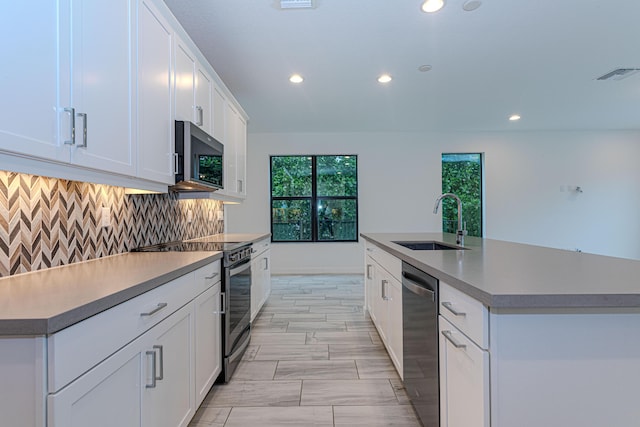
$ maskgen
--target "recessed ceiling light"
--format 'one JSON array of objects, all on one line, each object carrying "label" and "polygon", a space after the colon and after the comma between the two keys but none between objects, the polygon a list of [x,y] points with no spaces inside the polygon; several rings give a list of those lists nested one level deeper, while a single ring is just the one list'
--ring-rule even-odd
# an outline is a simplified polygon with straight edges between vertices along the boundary
[{"label": "recessed ceiling light", "polygon": [[419,65],[418,70],[421,72],[426,72],[431,70],[433,66],[425,64],[420,66]]},{"label": "recessed ceiling light", "polygon": [[511,121],[517,121],[521,119],[521,116],[517,114],[514,114],[509,117],[510,122]]},{"label": "recessed ceiling light", "polygon": [[444,6],[444,0],[425,0],[421,7],[422,11],[429,13],[437,12],[439,10]]},{"label": "recessed ceiling light", "polygon": [[292,83],[301,83],[305,80],[304,79],[301,75],[297,74],[294,74],[290,76],[289,81]]},{"label": "recessed ceiling light", "polygon": [[468,11],[473,11],[477,9],[481,6],[482,2],[478,0],[468,0],[462,5],[463,10]]},{"label": "recessed ceiling light", "polygon": [[392,77],[388,74],[383,74],[377,78],[378,82],[383,83],[387,83],[391,81],[392,79]]}]

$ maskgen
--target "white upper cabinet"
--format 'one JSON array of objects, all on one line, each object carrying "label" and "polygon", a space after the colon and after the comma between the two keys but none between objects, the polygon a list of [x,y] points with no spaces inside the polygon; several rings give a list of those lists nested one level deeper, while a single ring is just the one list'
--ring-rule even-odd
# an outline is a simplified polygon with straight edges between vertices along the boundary
[{"label": "white upper cabinet", "polygon": [[4,64],[0,69],[0,77],[2,81],[2,102],[0,106],[0,150],[55,160],[65,154],[60,152],[57,142],[58,124],[56,111],[58,106],[57,89],[57,29],[56,2],[41,2],[36,7],[30,2],[13,1],[4,3],[0,15],[0,33],[3,41],[1,50]]},{"label": "white upper cabinet", "polygon": [[224,143],[225,133],[225,110],[226,98],[218,86],[214,86],[213,91],[213,129],[212,136],[219,141]]},{"label": "white upper cabinet", "polygon": [[213,103],[212,98],[213,84],[212,79],[202,66],[197,63],[195,85],[195,123],[202,129],[209,134],[212,134],[212,129]]},{"label": "white upper cabinet", "polygon": [[173,162],[173,134],[174,130],[171,105],[173,89],[171,82],[172,66],[173,33],[171,28],[156,9],[153,4],[146,0],[141,0],[138,9],[138,71],[137,76],[138,98],[137,122],[138,137],[137,141],[138,155],[138,176],[152,181],[170,184],[175,184]]},{"label": "white upper cabinet", "polygon": [[70,161],[81,166],[132,176],[136,174],[133,126],[135,122],[134,100],[135,88],[134,34],[135,0],[115,0],[107,2],[97,2],[93,0],[60,1],[60,90],[61,138],[70,148]]},{"label": "white upper cabinet", "polygon": [[196,60],[194,55],[180,38],[176,37],[174,79],[175,77],[175,119],[183,121],[194,121],[194,117],[195,101],[194,97],[195,89],[195,78]]}]

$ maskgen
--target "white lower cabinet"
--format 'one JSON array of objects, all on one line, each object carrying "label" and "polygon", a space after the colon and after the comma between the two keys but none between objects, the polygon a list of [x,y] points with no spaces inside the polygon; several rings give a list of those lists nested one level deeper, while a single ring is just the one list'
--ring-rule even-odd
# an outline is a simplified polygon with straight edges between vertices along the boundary
[{"label": "white lower cabinet", "polygon": [[48,407],[49,426],[79,427],[84,426],[186,426],[195,412],[193,376],[191,372],[191,346],[194,323],[194,305],[189,304],[167,318],[140,337],[58,392],[49,396]]},{"label": "white lower cabinet", "polygon": [[220,306],[221,302],[220,287],[220,283],[218,283],[195,299],[195,314],[196,318],[195,339],[195,375],[196,407],[200,405],[221,371],[221,365],[222,355],[220,350],[221,334]]},{"label": "white lower cabinet", "polygon": [[251,320],[253,321],[268,298],[271,290],[270,255],[270,239],[265,239],[253,244],[252,252],[251,271]]},{"label": "white lower cabinet", "polygon": [[441,427],[489,427],[489,353],[479,347],[442,316],[439,319],[440,385]]},{"label": "white lower cabinet", "polygon": [[[213,384],[221,370],[220,309],[220,261],[216,262],[179,278],[182,288],[187,287],[195,293],[187,304],[178,309],[142,334],[66,385],[48,395],[47,400],[48,427],[114,426],[159,427],[179,427],[188,425],[196,410]],[[172,307],[170,302],[157,304],[152,310],[147,311],[148,303],[143,300],[140,308],[141,318],[163,315],[165,307]],[[114,324],[107,311],[103,321]],[[164,295],[160,292],[167,284],[153,290],[158,295]],[[120,316],[120,311],[113,311],[116,316]],[[82,322],[72,327],[82,326]]]},{"label": "white lower cabinet", "polygon": [[365,280],[367,309],[385,347],[401,378],[403,374],[402,298],[402,285],[399,279],[401,268],[401,261],[372,245],[368,245],[365,258]]}]

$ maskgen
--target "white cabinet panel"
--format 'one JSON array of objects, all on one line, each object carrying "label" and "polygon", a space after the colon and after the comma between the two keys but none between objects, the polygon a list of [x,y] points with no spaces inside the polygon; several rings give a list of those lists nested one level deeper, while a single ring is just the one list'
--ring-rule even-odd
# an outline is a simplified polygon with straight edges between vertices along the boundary
[{"label": "white cabinet panel", "polygon": [[439,338],[440,356],[441,423],[441,427],[489,427],[489,353],[481,349],[440,315],[439,321],[440,339]]},{"label": "white cabinet panel", "polygon": [[219,141],[225,143],[225,110],[226,98],[219,88],[214,85],[213,92],[213,130],[212,136]]},{"label": "white cabinet panel", "polygon": [[171,104],[172,96],[172,87],[171,82],[173,33],[169,25],[151,3],[145,0],[140,2],[138,10],[138,72],[137,76],[138,92],[137,130],[138,164],[137,173],[139,177],[168,184],[175,184],[173,164],[173,125]]},{"label": "white cabinet panel", "polygon": [[57,6],[55,1],[41,2],[35,8],[32,2],[12,1],[3,4],[0,16],[0,35],[3,41],[1,53],[5,63],[0,69],[0,79],[3,83],[2,88],[3,101],[0,110],[0,150],[49,159],[61,159],[68,161],[68,149],[59,147],[57,138],[58,132],[58,104],[57,89],[58,85],[57,60],[58,53]]},{"label": "white cabinet panel", "polygon": [[175,119],[183,121],[194,121],[195,93],[195,74],[196,60],[193,54],[182,40],[176,38],[174,79],[175,77]]},{"label": "white cabinet panel", "polygon": [[195,369],[196,407],[200,405],[212,386],[221,370],[221,355],[222,355],[221,344],[220,303],[221,305],[220,284],[218,283],[200,295],[195,300]]},{"label": "white cabinet panel", "polygon": [[266,239],[253,244],[252,250],[251,271],[251,321],[255,318],[270,295],[271,289],[270,256],[270,239]]},{"label": "white cabinet panel", "polygon": [[135,0],[116,0],[108,2],[98,2],[91,0],[63,0],[60,9],[61,46],[60,53],[60,107],[75,109],[76,133],[71,145],[71,162],[86,167],[132,176],[136,175],[136,166],[134,160],[133,129],[134,117],[135,69],[133,36],[134,32]]},{"label": "white cabinet panel", "polygon": [[77,427],[96,426],[100,427],[123,426],[140,426],[141,397],[140,386],[142,379],[144,352],[143,347],[144,337],[128,345],[90,371],[61,391],[48,396],[48,427]]},{"label": "white cabinet panel", "polygon": [[145,351],[147,363],[144,373],[145,382],[146,386],[143,391],[142,426],[146,427],[167,426],[186,426],[195,412],[195,385],[192,367],[192,348],[194,324],[194,316],[193,305],[189,304],[153,328],[149,333],[152,333],[152,346]]},{"label": "white cabinet panel", "polygon": [[206,132],[211,135],[212,131],[212,115],[213,105],[212,96],[213,84],[211,78],[202,66],[198,66],[196,70],[195,79],[195,123]]}]

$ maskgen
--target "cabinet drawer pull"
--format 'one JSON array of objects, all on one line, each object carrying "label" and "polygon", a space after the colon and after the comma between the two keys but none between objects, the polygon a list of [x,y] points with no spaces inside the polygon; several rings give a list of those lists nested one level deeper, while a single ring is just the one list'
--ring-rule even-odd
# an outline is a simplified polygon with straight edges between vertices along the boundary
[{"label": "cabinet drawer pull", "polygon": [[371,272],[372,265],[371,264],[367,264],[366,269],[366,278],[369,279],[373,279]]},{"label": "cabinet drawer pull", "polygon": [[205,277],[205,280],[210,280],[216,277],[217,275],[218,277],[218,273],[216,273],[218,272],[214,273],[210,276]]},{"label": "cabinet drawer pull", "polygon": [[369,252],[373,252],[374,250],[371,248],[370,248],[365,249]]},{"label": "cabinet drawer pull", "polygon": [[265,263],[265,267],[264,269],[265,271],[269,270],[269,258],[264,257],[266,258],[264,258]]},{"label": "cabinet drawer pull", "polygon": [[456,348],[461,349],[466,349],[466,344],[463,344],[455,340],[452,335],[451,331],[445,330],[443,330],[442,333],[445,338]]},{"label": "cabinet drawer pull", "polygon": [[456,316],[466,316],[466,313],[464,312],[456,311],[458,310],[454,309],[451,302],[443,302],[440,304]]},{"label": "cabinet drawer pull", "polygon": [[148,312],[141,313],[140,316],[142,317],[151,316],[156,313],[165,308],[169,304],[165,303],[158,303],[156,307],[152,310]]},{"label": "cabinet drawer pull", "polygon": [[197,116],[196,117],[196,125],[201,126],[203,125],[203,109],[201,106],[197,106],[195,107]]},{"label": "cabinet drawer pull", "polygon": [[386,301],[390,299],[388,297],[387,294],[387,289],[388,281],[386,280],[382,280],[381,283],[382,299]]},{"label": "cabinet drawer pull", "polygon": [[[159,352],[159,361],[160,367],[158,376],[155,376],[155,368],[154,371],[154,375],[156,380],[163,380],[163,360],[164,362],[163,353],[163,346],[161,345],[154,345],[153,348],[158,350]],[[155,356],[154,359],[155,361]]]},{"label": "cabinet drawer pull", "polygon": [[146,352],[147,357],[148,356],[152,356],[152,377],[151,384],[146,384],[145,387],[148,388],[155,388],[156,386],[156,370],[157,366],[156,357],[156,352],[152,350]]}]

